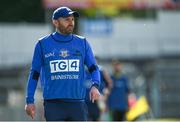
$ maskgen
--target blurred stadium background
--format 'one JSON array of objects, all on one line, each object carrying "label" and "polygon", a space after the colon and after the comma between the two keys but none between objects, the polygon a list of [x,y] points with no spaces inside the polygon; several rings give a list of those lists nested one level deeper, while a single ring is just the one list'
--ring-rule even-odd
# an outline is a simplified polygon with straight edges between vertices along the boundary
[{"label": "blurred stadium background", "polygon": [[[0,121],[7,120],[32,120],[26,116],[24,111],[25,97],[25,90],[34,46],[38,39],[43,36],[50,33],[54,30],[51,23],[51,15],[54,9],[60,6],[68,6],[80,12],[81,16],[76,23],[75,33],[85,36],[92,46],[95,54],[101,58],[100,62],[111,74],[111,67],[110,62],[112,58],[116,58],[124,62],[124,72],[126,72],[131,82],[131,87],[137,96],[146,96],[149,106],[151,114],[149,118],[143,118],[140,120],[147,119],[180,119],[180,44],[180,0],[67,0],[16,0],[12,1],[2,0],[0,2]],[[36,120],[43,120],[42,98],[41,97],[40,86],[36,93],[37,115]]]}]

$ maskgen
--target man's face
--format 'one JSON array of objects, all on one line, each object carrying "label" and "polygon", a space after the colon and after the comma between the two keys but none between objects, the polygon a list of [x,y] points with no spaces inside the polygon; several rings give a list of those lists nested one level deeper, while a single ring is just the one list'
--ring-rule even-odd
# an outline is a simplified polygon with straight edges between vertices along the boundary
[{"label": "man's face", "polygon": [[113,66],[114,72],[121,72],[121,64],[119,63],[114,63]]},{"label": "man's face", "polygon": [[55,20],[56,22],[55,23],[57,24],[54,24],[56,28],[60,31],[60,33],[67,35],[72,33],[74,29],[74,16],[72,15],[73,16],[65,17],[60,17],[59,19]]}]

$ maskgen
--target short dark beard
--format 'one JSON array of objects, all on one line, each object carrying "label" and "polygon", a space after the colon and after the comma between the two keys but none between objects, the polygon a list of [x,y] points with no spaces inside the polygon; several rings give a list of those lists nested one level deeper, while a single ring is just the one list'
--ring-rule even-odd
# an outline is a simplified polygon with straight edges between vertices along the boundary
[{"label": "short dark beard", "polygon": [[58,27],[60,28],[57,28],[57,31],[63,35],[67,35],[72,34],[73,31],[71,32],[64,31],[67,29],[65,29],[61,27],[62,28]]}]

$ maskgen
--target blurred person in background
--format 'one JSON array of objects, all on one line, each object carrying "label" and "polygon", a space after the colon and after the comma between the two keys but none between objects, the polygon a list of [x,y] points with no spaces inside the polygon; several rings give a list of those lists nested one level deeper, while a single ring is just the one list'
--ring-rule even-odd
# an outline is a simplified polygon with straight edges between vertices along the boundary
[{"label": "blurred person in background", "polygon": [[86,92],[86,88],[84,84],[85,80],[85,69],[84,64],[87,66],[88,70],[91,75],[92,80],[92,84],[90,90],[90,100],[93,102],[99,98],[100,94],[98,89],[100,82],[100,76],[99,69],[96,63],[96,61],[91,48],[89,44],[85,38],[77,35],[72,34],[74,27],[74,21],[75,17],[79,17],[79,12],[73,11],[67,7],[59,7],[53,12],[52,21],[56,29],[55,32],[40,39],[37,43],[35,47],[31,70],[29,76],[27,87],[26,103],[25,108],[27,114],[33,118],[35,117],[35,111],[34,96],[39,77],[40,76],[43,91],[44,107],[44,113],[46,121],[62,121],[66,120],[81,121],[87,121],[87,107],[84,100]]},{"label": "blurred person in background", "polygon": [[128,79],[126,75],[122,73],[122,64],[117,60],[113,60],[112,63],[113,72],[111,76],[111,78],[113,81],[113,86],[111,90],[110,94],[108,98],[108,108],[111,114],[113,122],[114,121],[123,121],[127,120],[125,118],[126,113],[128,110],[128,96],[130,93],[129,85],[128,83]]},{"label": "blurred person in background", "polygon": [[[101,66],[102,65],[98,65],[98,66],[100,70],[100,80],[101,82],[99,90],[101,94],[101,95],[99,100],[93,103],[90,100],[89,94],[90,88],[92,82],[91,81],[92,79],[90,74],[88,70],[86,70],[86,85],[87,89],[86,96],[86,103],[88,107],[88,120],[93,121],[97,121],[101,120],[101,114],[102,116],[103,112],[106,112],[107,108],[107,104],[106,106],[107,101],[106,101],[112,87],[112,81],[110,76],[106,69]],[[99,64],[99,57],[95,56],[97,63]]]}]

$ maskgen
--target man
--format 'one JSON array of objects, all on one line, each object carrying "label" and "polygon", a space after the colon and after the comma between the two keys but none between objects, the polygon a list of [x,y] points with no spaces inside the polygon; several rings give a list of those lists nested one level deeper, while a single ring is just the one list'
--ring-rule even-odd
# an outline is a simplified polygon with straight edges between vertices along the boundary
[{"label": "man", "polygon": [[113,86],[110,93],[108,100],[108,104],[110,112],[112,113],[112,117],[113,121],[125,121],[125,115],[128,109],[128,96],[130,92],[128,81],[127,77],[122,73],[122,64],[117,60],[113,60],[112,63],[113,69],[113,73],[111,77],[111,78],[113,81]]},{"label": "man", "polygon": [[[90,89],[89,89],[91,85],[91,79],[92,81],[90,73],[87,70],[86,73],[86,82],[87,86],[86,103],[88,108],[88,112],[89,114],[88,119],[91,121],[100,121],[101,115],[105,112],[106,108],[106,100],[109,94],[109,92],[112,87],[112,81],[109,74],[102,66],[98,65],[99,66],[100,74],[100,79],[101,83],[99,89],[99,90],[101,94],[101,96],[99,100],[94,103],[91,102],[89,98],[89,94],[88,93]],[[99,62],[99,57],[96,56],[96,60],[98,64]]]},{"label": "man", "polygon": [[84,84],[85,78],[85,72],[84,63],[88,68],[89,72],[91,73],[92,79],[92,84],[90,92],[90,98],[92,102],[98,99],[100,95],[98,89],[100,82],[100,77],[99,70],[94,57],[93,53],[89,44],[84,37],[82,37],[72,34],[74,27],[74,17],[79,17],[79,12],[73,11],[67,7],[59,7],[53,12],[52,21],[56,29],[56,32],[46,36],[38,41],[35,48],[32,62],[32,66],[29,77],[28,82],[27,89],[26,104],[25,109],[27,114],[33,118],[35,117],[34,93],[36,89],[37,83],[39,76],[40,76],[43,93],[44,105],[45,117],[46,121],[62,121],[66,120],[81,121],[87,121],[87,109],[86,105],[84,101],[86,88]]}]

